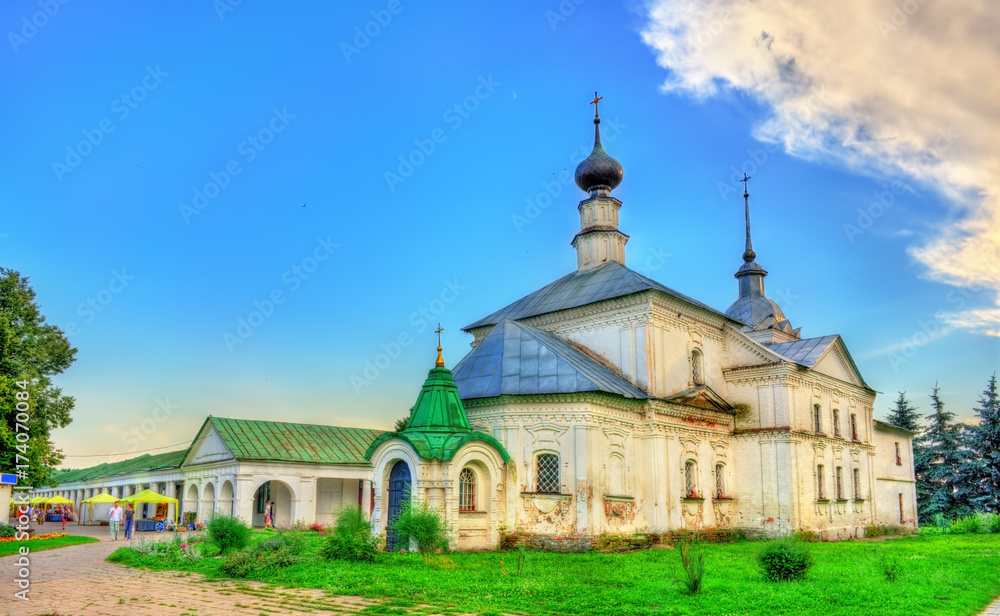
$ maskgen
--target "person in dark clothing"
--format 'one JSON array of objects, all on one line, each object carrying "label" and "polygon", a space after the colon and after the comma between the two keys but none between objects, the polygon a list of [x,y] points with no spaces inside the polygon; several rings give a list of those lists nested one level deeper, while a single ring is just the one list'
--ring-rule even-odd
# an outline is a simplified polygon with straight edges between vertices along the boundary
[{"label": "person in dark clothing", "polygon": [[134,524],[135,512],[132,504],[128,504],[125,513],[125,525],[124,536],[126,540],[131,540]]}]

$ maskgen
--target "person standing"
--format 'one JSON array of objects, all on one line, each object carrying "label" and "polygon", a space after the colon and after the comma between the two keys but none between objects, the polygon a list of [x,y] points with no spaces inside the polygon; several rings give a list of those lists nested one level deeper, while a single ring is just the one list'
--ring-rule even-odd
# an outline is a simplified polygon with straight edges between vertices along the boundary
[{"label": "person standing", "polygon": [[68,522],[69,515],[68,508],[67,510],[64,506],[61,511],[62,530],[65,531],[67,520]]},{"label": "person standing", "polygon": [[124,513],[125,519],[125,525],[124,536],[125,540],[131,540],[133,531],[135,511],[131,502],[127,507]]},{"label": "person standing", "polygon": [[265,501],[264,512],[264,528],[272,528],[271,503],[269,499]]},{"label": "person standing", "polygon": [[270,507],[270,518],[272,526],[276,529],[276,502],[272,501]]},{"label": "person standing", "polygon": [[118,534],[120,525],[124,515],[123,511],[119,505],[119,501],[115,501],[113,506],[109,512],[109,528],[111,539],[115,541],[118,540]]}]

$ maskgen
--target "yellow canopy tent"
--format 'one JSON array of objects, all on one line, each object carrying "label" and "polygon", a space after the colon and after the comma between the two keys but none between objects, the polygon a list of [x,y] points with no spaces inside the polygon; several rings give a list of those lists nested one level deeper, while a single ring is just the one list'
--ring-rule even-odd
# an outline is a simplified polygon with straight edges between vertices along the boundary
[{"label": "yellow canopy tent", "polygon": [[[92,523],[93,513],[93,505],[99,503],[113,503],[122,500],[107,493],[102,493],[80,501],[82,506],[84,504],[89,504],[88,520],[88,524]],[[78,525],[80,521],[79,518],[83,516],[78,516]]]},{"label": "yellow canopy tent", "polygon": [[74,502],[60,495],[56,495],[43,500],[41,504],[45,505],[46,513],[50,505],[59,505],[63,506],[70,505],[74,515],[76,518],[75,506]]},{"label": "yellow canopy tent", "polygon": [[140,504],[144,503],[161,504],[173,504],[175,512],[175,524],[179,523],[179,503],[178,499],[172,498],[146,489],[131,496],[120,499],[122,503]]}]

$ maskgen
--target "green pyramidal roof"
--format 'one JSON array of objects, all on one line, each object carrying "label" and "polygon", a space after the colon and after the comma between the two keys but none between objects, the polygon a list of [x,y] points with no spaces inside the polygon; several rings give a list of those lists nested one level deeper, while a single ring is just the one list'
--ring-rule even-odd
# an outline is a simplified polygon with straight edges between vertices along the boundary
[{"label": "green pyramidal roof", "polygon": [[408,442],[422,458],[435,458],[449,461],[464,444],[474,441],[486,442],[498,450],[505,463],[509,461],[509,455],[499,441],[489,435],[472,430],[450,370],[440,365],[431,369],[412,410],[409,421],[402,432],[384,434],[375,439],[366,452],[366,458],[370,460],[376,448],[387,440],[398,438]]},{"label": "green pyramidal roof", "polygon": [[436,367],[431,369],[418,397],[404,431],[449,432],[471,432],[471,428],[450,370],[444,367]]}]

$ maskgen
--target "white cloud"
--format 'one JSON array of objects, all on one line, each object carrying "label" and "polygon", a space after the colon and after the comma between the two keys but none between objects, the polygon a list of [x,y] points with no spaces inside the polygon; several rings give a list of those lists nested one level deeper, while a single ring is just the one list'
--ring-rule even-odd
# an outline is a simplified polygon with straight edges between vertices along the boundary
[{"label": "white cloud", "polygon": [[934,235],[911,247],[909,252],[927,267],[927,277],[958,286],[987,287],[995,292],[995,307],[950,314],[950,324],[989,335],[1000,335],[1000,161],[1000,4],[991,0],[926,1],[844,0],[837,2],[783,0],[657,0],[648,6],[649,20],[642,32],[644,42],[656,51],[658,63],[670,71],[663,89],[703,99],[731,88],[749,94],[770,108],[771,116],[753,130],[755,138],[781,144],[789,153],[807,159],[839,162],[866,174],[905,179],[942,193],[954,206]]}]

